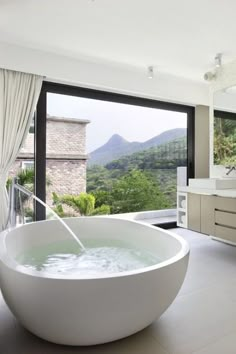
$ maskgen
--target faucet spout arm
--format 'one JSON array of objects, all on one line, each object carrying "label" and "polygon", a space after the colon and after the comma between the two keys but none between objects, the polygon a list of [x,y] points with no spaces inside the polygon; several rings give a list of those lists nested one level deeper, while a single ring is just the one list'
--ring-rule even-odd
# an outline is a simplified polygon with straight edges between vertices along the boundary
[{"label": "faucet spout arm", "polygon": [[228,175],[234,170],[236,170],[236,166],[226,166],[226,169],[230,169],[229,170],[227,173],[226,171],[226,175]]}]

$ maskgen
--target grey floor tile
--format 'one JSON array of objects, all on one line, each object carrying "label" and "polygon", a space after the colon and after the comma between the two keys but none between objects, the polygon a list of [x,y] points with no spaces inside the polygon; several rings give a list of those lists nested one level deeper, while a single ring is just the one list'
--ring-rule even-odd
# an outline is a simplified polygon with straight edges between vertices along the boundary
[{"label": "grey floor tile", "polygon": [[152,334],[156,337],[160,344],[170,352],[174,354],[188,354],[210,343],[220,337],[225,335],[236,328],[236,308],[230,298],[229,292],[224,290],[220,285],[214,288],[198,291],[193,293],[178,297],[173,304],[159,320],[152,325]]},{"label": "grey floor tile", "polygon": [[0,342],[0,353],[3,354],[145,354],[169,354],[147,330],[144,330],[134,335],[118,341],[97,346],[83,347],[75,347],[56,345],[45,341],[38,338],[27,331],[12,318],[5,326],[5,330],[1,331]]},{"label": "grey floor tile", "polygon": [[217,340],[209,345],[199,350],[200,351],[196,351],[192,354],[235,354],[236,352],[236,331],[233,332]]},{"label": "grey floor tile", "polygon": [[199,354],[235,354],[236,350],[231,348],[236,346],[235,340],[236,334],[236,280],[236,247],[229,246],[212,240],[208,237],[188,230],[180,229],[175,229],[171,231],[183,236],[189,242],[191,251],[188,272],[182,288],[177,298],[159,320],[143,331],[126,339],[103,345],[91,347],[70,347],[55,345],[42,340],[29,333],[17,322],[6,306],[0,294],[0,354],[119,354],[190,354],[194,353]]}]

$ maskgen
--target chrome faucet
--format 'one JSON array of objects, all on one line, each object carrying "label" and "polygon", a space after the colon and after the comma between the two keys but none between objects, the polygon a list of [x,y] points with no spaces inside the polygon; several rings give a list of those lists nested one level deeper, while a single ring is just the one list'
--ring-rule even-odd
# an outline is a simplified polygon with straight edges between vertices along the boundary
[{"label": "chrome faucet", "polygon": [[236,170],[236,166],[225,166],[227,167],[225,168],[230,170],[225,174],[228,175],[234,170]]}]

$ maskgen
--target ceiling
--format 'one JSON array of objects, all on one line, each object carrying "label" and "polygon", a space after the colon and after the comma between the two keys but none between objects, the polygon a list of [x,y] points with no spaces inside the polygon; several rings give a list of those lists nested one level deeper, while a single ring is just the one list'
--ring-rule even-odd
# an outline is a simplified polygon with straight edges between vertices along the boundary
[{"label": "ceiling", "polygon": [[25,47],[34,48],[62,55],[89,61],[100,61],[141,68],[145,70],[148,65],[153,65],[156,71],[160,71],[187,78],[201,81],[205,71],[214,67],[214,55],[219,52],[223,52],[223,63],[236,59],[236,22],[235,18],[236,0],[226,0],[222,1],[208,0],[105,0],[0,0],[0,41]]}]

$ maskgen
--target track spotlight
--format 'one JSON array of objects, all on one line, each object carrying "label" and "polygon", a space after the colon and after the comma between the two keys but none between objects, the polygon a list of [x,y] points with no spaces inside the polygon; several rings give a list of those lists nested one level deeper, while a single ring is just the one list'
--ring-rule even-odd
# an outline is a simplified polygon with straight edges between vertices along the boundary
[{"label": "track spotlight", "polygon": [[216,53],[215,60],[215,66],[216,68],[220,68],[222,64],[222,53],[218,53],[217,55]]},{"label": "track spotlight", "polygon": [[214,72],[208,72],[204,74],[204,80],[208,81],[212,81],[212,80],[216,79],[216,73]]},{"label": "track spotlight", "polygon": [[147,72],[147,76],[149,79],[153,79],[154,75],[154,70],[153,66],[148,66]]},{"label": "track spotlight", "polygon": [[215,59],[215,69],[214,67],[213,71],[206,72],[204,75],[204,80],[209,81],[215,80],[216,79],[219,72],[220,67],[221,69],[222,63],[222,53],[217,53],[214,59]]}]

